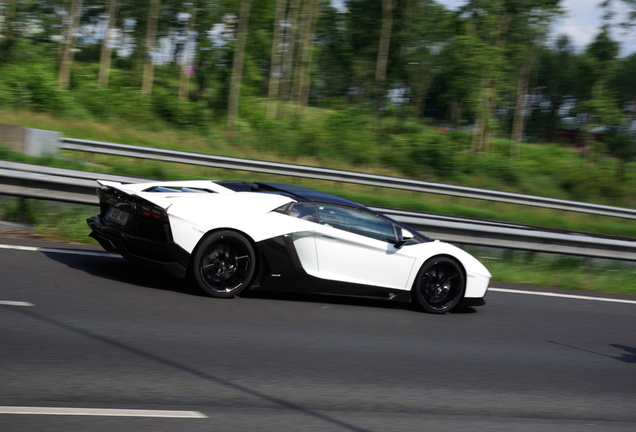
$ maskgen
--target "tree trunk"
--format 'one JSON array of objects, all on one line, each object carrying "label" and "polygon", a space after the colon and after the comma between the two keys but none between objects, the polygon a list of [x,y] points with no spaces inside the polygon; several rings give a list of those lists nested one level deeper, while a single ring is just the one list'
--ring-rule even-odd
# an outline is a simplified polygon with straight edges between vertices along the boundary
[{"label": "tree trunk", "polygon": [[382,0],[382,21],[381,30],[375,74],[375,88],[376,86],[375,97],[378,110],[379,109],[385,93],[385,83],[387,75],[389,52],[392,33],[393,13],[394,5],[393,0]]},{"label": "tree trunk", "polygon": [[449,105],[449,120],[454,129],[459,129],[463,113],[463,104],[456,100],[452,100]]},{"label": "tree trunk", "polygon": [[528,93],[530,78],[538,57],[538,47],[535,45],[531,45],[525,49],[525,56],[522,64],[517,74],[517,104],[514,114],[511,141],[510,157],[519,157],[520,151],[520,145],[523,139],[523,135],[526,127],[527,119],[526,111],[528,106],[529,95]]},{"label": "tree trunk", "polygon": [[196,6],[194,2],[189,4],[188,11],[189,15],[185,30],[186,36],[186,42],[182,54],[182,61],[179,85],[179,99],[186,102],[189,98],[189,88],[190,76],[192,76],[192,71],[194,59],[188,59],[188,52],[190,36],[194,28],[196,16]]},{"label": "tree trunk", "polygon": [[309,3],[306,5],[300,43],[300,54],[297,78],[297,89],[295,97],[296,103],[300,110],[308,104],[310,85],[310,67],[313,35],[315,30],[316,16],[318,12],[318,8],[319,0],[309,0]]},{"label": "tree trunk", "polygon": [[285,32],[284,25],[285,14],[288,0],[277,0],[275,14],[274,29],[270,65],[270,69],[268,87],[268,94],[267,115],[271,118],[276,118],[278,114],[278,101],[280,93],[282,71],[283,51],[283,45]]},{"label": "tree trunk", "polygon": [[17,0],[7,0],[4,4],[2,19],[0,19],[0,39],[4,39],[4,44],[8,51],[4,53],[6,55],[10,53],[12,43],[14,38],[14,34],[13,29],[17,6]]},{"label": "tree trunk", "polygon": [[79,22],[82,8],[82,0],[73,0],[69,12],[67,25],[65,34],[61,61],[58,78],[58,85],[64,89],[68,89],[70,82],[70,78],[71,70],[74,58],[76,42],[76,38],[75,34],[79,26]]},{"label": "tree trunk", "polygon": [[285,33],[284,42],[285,49],[283,52],[283,59],[280,100],[289,101],[291,97],[294,76],[296,72],[294,68],[296,53],[296,48],[298,37],[298,20],[301,4],[301,0],[291,0],[287,18],[288,25]]},{"label": "tree trunk", "polygon": [[488,78],[483,80],[480,91],[479,102],[480,111],[475,122],[475,127],[473,132],[472,147],[472,151],[477,154],[481,153],[485,153],[489,151],[492,134],[492,124],[496,106],[496,99],[497,91],[494,87],[494,78]]},{"label": "tree trunk", "polygon": [[100,63],[98,79],[98,83],[100,87],[108,87],[110,69],[111,65],[112,53],[111,38],[115,23],[118,5],[118,0],[110,0],[106,11],[108,23],[107,26],[102,44],[100,56]]},{"label": "tree trunk", "polygon": [[478,118],[475,122],[471,147],[474,154],[484,153],[483,152],[485,141],[487,126],[487,120],[484,118]]},{"label": "tree trunk", "polygon": [[519,158],[520,149],[520,145],[522,141],[526,123],[526,112],[528,104],[528,85],[533,61],[527,56],[517,74],[517,100],[514,113],[511,137],[510,157]]},{"label": "tree trunk", "polygon": [[250,10],[251,0],[241,0],[238,21],[235,50],[234,52],[228,102],[228,108],[227,125],[229,131],[234,131],[238,117],[240,90],[243,72],[245,51]]},{"label": "tree trunk", "polygon": [[414,115],[416,119],[422,119],[426,102],[426,95],[431,83],[431,77],[432,63],[427,63],[420,67],[421,73],[413,80],[414,84],[413,88],[414,94],[413,101]]},{"label": "tree trunk", "polygon": [[155,49],[156,41],[157,37],[158,17],[160,5],[160,0],[150,0],[150,4],[146,31],[145,44],[145,53],[142,83],[142,94],[146,96],[151,96],[154,79],[154,63],[152,58],[152,54]]}]

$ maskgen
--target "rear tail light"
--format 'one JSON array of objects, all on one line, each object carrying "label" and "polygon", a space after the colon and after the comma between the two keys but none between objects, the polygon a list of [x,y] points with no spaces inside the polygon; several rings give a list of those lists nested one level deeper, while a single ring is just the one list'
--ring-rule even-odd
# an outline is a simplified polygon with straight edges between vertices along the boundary
[{"label": "rear tail light", "polygon": [[142,217],[164,222],[168,222],[169,220],[167,212],[163,209],[158,207],[152,207],[144,205],[140,205],[142,206],[137,206],[137,213]]}]

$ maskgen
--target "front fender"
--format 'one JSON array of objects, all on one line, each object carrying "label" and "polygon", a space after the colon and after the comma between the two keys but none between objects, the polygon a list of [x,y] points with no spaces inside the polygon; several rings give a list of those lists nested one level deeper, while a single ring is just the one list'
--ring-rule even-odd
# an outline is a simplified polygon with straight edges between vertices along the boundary
[{"label": "front fender", "polygon": [[[437,240],[435,241],[405,247],[413,248],[413,252],[417,259],[416,266],[420,267],[431,258],[435,256],[446,255],[455,258],[461,265],[464,269],[466,276],[466,283],[465,298],[481,298],[485,296],[491,276],[491,274],[488,270],[482,263],[469,253],[458,247],[448,243]],[[418,271],[414,271],[409,286],[412,287]]]}]

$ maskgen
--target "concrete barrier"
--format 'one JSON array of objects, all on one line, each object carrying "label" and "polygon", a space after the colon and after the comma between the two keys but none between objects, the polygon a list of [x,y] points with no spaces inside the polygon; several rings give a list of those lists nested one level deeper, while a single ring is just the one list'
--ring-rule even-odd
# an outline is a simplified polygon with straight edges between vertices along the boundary
[{"label": "concrete barrier", "polygon": [[55,154],[58,150],[61,135],[59,132],[29,128],[20,126],[5,124],[0,124],[0,146],[5,146],[12,150],[32,156],[39,157]]}]

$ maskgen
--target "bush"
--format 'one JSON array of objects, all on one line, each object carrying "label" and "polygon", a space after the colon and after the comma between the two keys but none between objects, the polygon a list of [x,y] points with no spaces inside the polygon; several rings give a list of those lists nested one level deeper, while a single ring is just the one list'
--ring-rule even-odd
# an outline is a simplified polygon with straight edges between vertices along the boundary
[{"label": "bush", "polygon": [[383,143],[378,142],[378,135],[369,121],[366,115],[355,109],[348,109],[334,113],[328,117],[325,127],[325,137],[320,142],[320,153],[329,157],[338,159],[339,158],[353,165],[363,165],[377,162]]},{"label": "bush", "polygon": [[0,107],[26,109],[48,112],[58,114],[68,114],[74,110],[73,99],[68,92],[59,88],[55,72],[47,66],[37,63],[33,63],[27,67],[16,65],[10,65],[0,69],[0,74],[3,78],[0,82]]},{"label": "bush", "polygon": [[152,110],[163,119],[176,126],[182,128],[188,128],[192,127],[200,129],[206,129],[212,118],[212,111],[202,103],[183,101],[178,98],[177,95],[162,87],[155,86],[153,90],[152,99]]},{"label": "bush", "polygon": [[102,121],[108,119],[123,119],[127,121],[144,121],[151,117],[150,112],[150,102],[144,99],[138,90],[134,90],[126,87],[112,88],[103,88],[98,86],[95,80],[84,83],[73,92],[76,102],[90,113],[93,118]]},{"label": "bush", "polygon": [[496,153],[476,155],[470,152],[464,152],[461,158],[461,170],[465,174],[488,177],[493,178],[508,185],[517,185],[521,179],[521,170],[516,161]]},{"label": "bush", "polygon": [[410,146],[409,157],[410,163],[406,168],[408,175],[418,176],[422,169],[429,170],[438,177],[446,179],[452,178],[456,175],[457,165],[456,156],[452,144],[443,132],[431,132],[410,136]]}]

